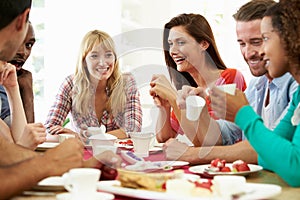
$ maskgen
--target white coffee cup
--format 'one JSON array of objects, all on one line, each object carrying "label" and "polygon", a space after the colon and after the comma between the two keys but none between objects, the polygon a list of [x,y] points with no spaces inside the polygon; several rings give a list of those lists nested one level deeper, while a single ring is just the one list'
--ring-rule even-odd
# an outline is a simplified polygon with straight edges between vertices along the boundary
[{"label": "white coffee cup", "polygon": [[71,138],[75,138],[75,135],[73,134],[58,134],[58,139],[59,143],[61,143],[65,140]]},{"label": "white coffee cup", "polygon": [[213,193],[217,196],[221,197],[225,199],[227,198],[231,199],[231,196],[234,194],[238,194],[244,192],[246,187],[246,180],[244,176],[230,175],[216,175],[218,176],[214,176],[213,181],[214,188]]},{"label": "white coffee cup", "polygon": [[90,199],[94,199],[97,191],[97,183],[100,177],[101,173],[102,172],[98,169],[92,168],[76,168],[72,169],[63,175],[64,185],[65,189],[71,193],[71,199],[74,200]]},{"label": "white coffee cup", "polygon": [[96,135],[102,134],[106,133],[106,127],[103,125],[99,126],[101,127],[86,127],[88,128],[81,133],[83,133],[83,137],[86,139],[85,142],[86,145],[90,145],[91,143],[89,139],[89,137]]},{"label": "white coffee cup", "polygon": [[216,86],[216,87],[224,92],[229,93],[227,94],[235,95],[236,85],[236,83],[231,83],[233,84],[228,84],[220,85]]},{"label": "white coffee cup", "polygon": [[186,99],[186,116],[188,120],[194,121],[198,120],[199,117],[202,111],[202,110],[206,103],[204,98],[203,98],[199,96],[188,96]]},{"label": "white coffee cup", "polygon": [[106,133],[104,134],[97,134],[90,137],[89,138],[89,139],[91,143],[93,149],[95,146],[102,145],[108,145],[113,146],[115,142],[117,139],[117,137],[113,135]]},{"label": "white coffee cup", "polygon": [[148,132],[130,132],[129,135],[131,138],[133,142],[134,152],[137,156],[144,157],[148,157],[149,155],[150,144],[152,140],[153,137],[155,136],[154,133]]},{"label": "white coffee cup", "polygon": [[115,153],[117,152],[117,148],[119,147],[112,145],[94,145],[96,146],[92,146],[93,152],[93,154],[94,156],[102,153],[105,151],[113,151],[111,152]]},{"label": "white coffee cup", "polygon": [[86,137],[88,137],[99,134],[102,134],[106,132],[106,127],[103,125],[99,126],[101,127],[88,127],[86,131],[84,133]]}]

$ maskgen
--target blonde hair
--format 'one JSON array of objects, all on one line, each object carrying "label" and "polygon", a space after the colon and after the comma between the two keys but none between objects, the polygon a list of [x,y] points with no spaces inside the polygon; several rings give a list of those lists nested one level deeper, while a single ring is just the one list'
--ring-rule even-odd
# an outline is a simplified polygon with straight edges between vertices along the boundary
[{"label": "blonde hair", "polygon": [[106,107],[107,111],[115,116],[120,112],[124,112],[126,97],[124,89],[124,81],[120,69],[118,60],[116,55],[115,46],[113,41],[111,37],[106,33],[102,31],[98,30],[94,30],[87,33],[84,37],[81,43],[79,54],[76,66],[76,69],[73,81],[74,85],[73,90],[73,106],[75,110],[83,115],[87,115],[89,112],[89,108],[94,105],[93,99],[96,88],[92,88],[90,79],[90,75],[87,69],[85,60],[88,53],[92,50],[94,46],[101,44],[103,47],[112,51],[115,57],[114,70],[112,74],[109,78],[107,82],[107,87],[109,98]]}]

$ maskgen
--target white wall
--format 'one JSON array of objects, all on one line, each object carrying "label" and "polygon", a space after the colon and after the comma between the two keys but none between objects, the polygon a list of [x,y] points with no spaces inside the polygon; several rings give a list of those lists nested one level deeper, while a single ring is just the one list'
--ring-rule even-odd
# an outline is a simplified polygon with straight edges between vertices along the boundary
[{"label": "white wall", "polygon": [[94,29],[99,29],[104,31],[111,35],[119,34],[121,31],[121,7],[120,0],[107,1],[105,0],[47,0],[45,8],[45,45],[44,49],[45,57],[45,87],[44,85],[45,99],[36,102],[36,119],[44,122],[50,106],[54,100],[55,95],[64,78],[68,75],[75,72],[75,65],[80,43],[85,33]]},{"label": "white wall", "polygon": [[[154,122],[149,121],[149,115],[154,109],[152,100],[148,92],[149,87],[148,82],[150,81],[152,74],[161,73],[168,75],[164,63],[164,59],[162,51],[162,35],[158,32],[161,32],[165,23],[175,16],[182,13],[198,13],[204,15],[211,25],[216,38],[217,44],[221,55],[228,67],[237,68],[241,70],[246,77],[247,81],[250,79],[248,68],[241,55],[239,50],[239,46],[236,41],[235,24],[232,14],[243,4],[249,0],[148,0],[63,0],[62,0],[46,0],[46,5],[41,14],[35,11],[33,7],[32,12],[31,19],[34,23],[41,20],[45,20],[45,44],[43,48],[43,52],[34,52],[38,54],[44,53],[45,57],[45,71],[38,75],[44,77],[45,83],[45,95],[44,99],[36,99],[35,105],[36,115],[36,120],[44,122],[50,106],[61,83],[63,78],[75,71],[75,64],[80,43],[83,36],[87,31],[94,29],[100,29],[107,32],[115,39],[119,49],[122,68],[125,71],[132,71],[137,76],[142,95],[141,100],[143,104],[147,104],[148,114],[145,115],[145,126],[154,125]],[[149,34],[144,33],[145,28],[150,30]],[[218,17],[218,14],[223,14],[222,18]],[[149,42],[145,45],[143,42]]]}]

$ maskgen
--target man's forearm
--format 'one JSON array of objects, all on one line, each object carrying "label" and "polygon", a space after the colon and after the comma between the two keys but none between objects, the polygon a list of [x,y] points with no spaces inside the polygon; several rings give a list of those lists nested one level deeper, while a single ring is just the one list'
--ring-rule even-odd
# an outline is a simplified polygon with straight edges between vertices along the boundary
[{"label": "man's forearm", "polygon": [[43,160],[42,156],[38,156],[33,158],[28,159],[9,167],[0,167],[0,177],[6,177],[1,180],[0,195],[0,199],[7,199],[16,195],[20,193],[25,190],[29,189],[35,185],[41,180],[49,176],[49,171],[45,168],[45,164],[48,165]]},{"label": "man's forearm", "polygon": [[4,138],[0,137],[0,166],[6,166],[11,165],[16,163],[33,157],[38,155],[37,153],[33,151],[20,146],[16,144],[7,142]]},{"label": "man's forearm", "polygon": [[229,163],[233,162],[240,159],[248,163],[258,164],[257,163],[257,154],[253,148],[251,146],[248,141],[242,141],[232,145],[224,146],[220,146],[202,147],[194,148],[194,156],[190,158],[190,162],[194,164],[206,164],[210,163],[212,159],[218,158],[226,160]]}]

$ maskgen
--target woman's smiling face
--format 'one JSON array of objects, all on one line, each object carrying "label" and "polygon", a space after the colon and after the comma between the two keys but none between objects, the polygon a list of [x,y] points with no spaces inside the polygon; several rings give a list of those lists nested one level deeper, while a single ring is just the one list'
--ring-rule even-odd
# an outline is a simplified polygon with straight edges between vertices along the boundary
[{"label": "woman's smiling face", "polygon": [[115,66],[114,65],[116,59],[114,54],[112,50],[104,48],[103,45],[99,44],[94,46],[92,50],[88,53],[85,59],[89,73],[92,77],[98,80],[107,80],[112,74]]},{"label": "woman's smiling face", "polygon": [[289,71],[288,60],[286,53],[283,42],[280,37],[279,33],[274,29],[272,25],[272,21],[271,17],[264,17],[261,23],[261,31],[263,40],[263,44],[260,53],[263,57],[263,59],[266,63],[265,67],[268,71],[270,76],[274,78],[279,77],[283,75],[287,72]]},{"label": "woman's smiling face", "polygon": [[172,28],[171,27],[169,34],[168,40],[169,46],[169,53],[172,58],[176,64],[177,66],[177,70],[181,72],[187,72],[191,70],[193,70],[194,66],[196,66],[199,61],[199,53],[203,52],[203,49],[200,48],[200,44],[191,36],[188,34],[183,26],[176,26]]}]

